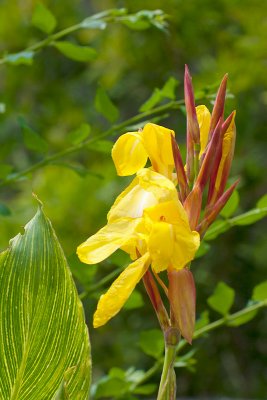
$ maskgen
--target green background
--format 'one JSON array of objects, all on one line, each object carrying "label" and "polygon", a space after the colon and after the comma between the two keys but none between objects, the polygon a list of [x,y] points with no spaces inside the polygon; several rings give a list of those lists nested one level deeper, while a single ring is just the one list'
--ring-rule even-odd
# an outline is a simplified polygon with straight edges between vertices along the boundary
[{"label": "green background", "polygon": [[[61,151],[70,145],[69,133],[85,122],[91,125],[91,135],[97,135],[111,125],[94,109],[94,98],[99,84],[107,91],[120,112],[120,121],[136,115],[140,106],[148,98],[155,87],[161,87],[171,75],[180,82],[177,91],[177,99],[183,99],[183,72],[185,63],[189,64],[196,90],[211,86],[216,88],[225,72],[229,73],[229,88],[234,97],[227,100],[226,112],[236,109],[237,141],[232,177],[240,177],[239,191],[240,201],[238,213],[254,207],[258,198],[266,192],[267,54],[266,46],[267,28],[267,0],[225,0],[181,1],[177,0],[153,1],[65,1],[44,2],[58,19],[58,30],[75,24],[93,13],[116,7],[126,7],[132,13],[144,9],[161,9],[169,15],[169,33],[152,28],[135,32],[120,24],[110,24],[105,31],[83,30],[68,37],[77,43],[94,47],[98,53],[96,60],[90,63],[79,63],[66,58],[54,48],[49,47],[39,52],[31,66],[0,65],[0,103],[5,103],[5,112],[0,114],[0,163],[13,165],[15,170],[21,170],[41,159],[41,155],[26,148],[17,117],[22,116],[49,144],[49,153]],[[1,188],[1,202],[11,210],[10,216],[0,216],[1,233],[0,238],[1,249],[6,248],[9,241],[33,215],[36,207],[31,195],[33,190],[44,203],[46,213],[52,222],[73,270],[87,274],[91,288],[118,265],[128,261],[118,256],[101,264],[98,268],[77,264],[75,253],[77,245],[105,224],[107,211],[122,188],[126,186],[130,179],[117,177],[108,150],[98,152],[85,149],[63,160],[66,164],[79,165],[101,177],[86,174],[82,177],[68,168],[57,165],[50,165],[37,171],[26,179]],[[197,364],[195,373],[178,369],[178,394],[188,396],[222,396],[266,399],[267,373],[266,312],[262,311],[251,323],[237,328],[222,328],[195,343]],[[193,265],[197,288],[197,313],[207,309],[206,300],[220,279],[236,290],[237,294],[233,310],[244,307],[254,286],[266,278],[266,251],[267,245],[266,220],[251,226],[236,227],[213,241],[211,250]],[[84,302],[92,343],[94,376],[96,380],[114,366],[125,368],[132,366],[146,370],[152,363],[152,359],[144,355],[137,344],[141,330],[157,328],[157,322],[141,284],[139,288],[146,306],[130,310],[125,310],[99,331],[92,328],[92,316],[98,296],[105,288],[95,291]],[[0,53],[17,52],[46,36],[31,25],[31,16],[35,2],[30,0],[22,2],[13,0],[0,2]],[[185,117],[181,111],[172,111],[161,124],[175,130],[181,148],[185,142]],[[81,283],[77,280],[78,289],[83,290]]]}]

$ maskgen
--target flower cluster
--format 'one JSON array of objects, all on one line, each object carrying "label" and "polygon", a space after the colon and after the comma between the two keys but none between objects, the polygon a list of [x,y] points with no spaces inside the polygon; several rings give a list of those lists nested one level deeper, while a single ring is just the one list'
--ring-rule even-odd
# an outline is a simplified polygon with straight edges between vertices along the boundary
[{"label": "flower cluster", "polygon": [[[173,327],[177,328],[188,341],[192,341],[195,317],[195,288],[193,276],[190,270],[190,265],[200,244],[200,240],[209,226],[214,220],[231,195],[237,183],[225,191],[226,184],[234,152],[235,136],[234,112],[224,121],[224,106],[227,76],[221,83],[212,113],[203,105],[195,107],[193,89],[190,75],[186,66],[185,75],[185,102],[187,114],[187,149],[186,164],[183,163],[179,148],[172,130],[150,123],[146,124],[143,130],[122,134],[114,145],[112,152],[112,156],[118,175],[125,176],[136,174],[132,182],[116,199],[107,216],[107,225],[79,246],[77,252],[81,261],[88,264],[94,264],[100,262],[108,257],[119,248],[128,253],[132,261],[113,283],[106,293],[100,297],[94,317],[94,327],[100,327],[119,312],[137,284],[142,278],[164,332]],[[170,306],[170,315],[166,312],[156,282],[161,285],[167,296]],[[158,274],[167,270],[168,284],[166,285]],[[148,158],[151,165],[147,168]]]}]

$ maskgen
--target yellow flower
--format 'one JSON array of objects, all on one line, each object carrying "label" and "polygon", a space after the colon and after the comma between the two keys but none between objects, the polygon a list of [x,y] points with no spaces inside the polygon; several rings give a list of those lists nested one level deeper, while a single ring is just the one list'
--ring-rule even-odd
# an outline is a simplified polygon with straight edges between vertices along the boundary
[{"label": "yellow flower", "polygon": [[151,123],[145,125],[143,130],[139,132],[129,132],[120,136],[114,145],[112,151],[112,156],[118,175],[123,176],[131,175],[135,173],[145,166],[149,157],[154,171],[162,174],[171,179],[174,166],[171,139],[171,135],[174,135],[174,131]]},{"label": "yellow flower", "polygon": [[118,197],[110,211],[109,215],[108,224],[78,247],[77,253],[82,262],[89,264],[93,264],[101,261],[120,248],[128,253],[134,260],[119,276],[104,295],[100,298],[94,318],[94,326],[98,327],[104,324],[111,318],[118,313],[151,264],[153,270],[157,273],[164,270],[181,269],[192,260],[199,245],[199,234],[190,229],[186,212],[178,199],[177,193],[172,182],[163,176],[151,170],[143,169],[137,173],[137,177],[127,189]]}]

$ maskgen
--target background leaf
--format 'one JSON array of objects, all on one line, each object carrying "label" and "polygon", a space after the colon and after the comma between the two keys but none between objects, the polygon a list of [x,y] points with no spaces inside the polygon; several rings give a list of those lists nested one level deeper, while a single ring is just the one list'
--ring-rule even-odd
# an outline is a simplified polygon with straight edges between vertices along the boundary
[{"label": "background leaf", "polygon": [[118,118],[119,116],[119,112],[117,108],[110,99],[106,92],[102,87],[98,87],[96,94],[94,105],[95,103],[95,106],[96,110],[111,122],[115,122]]},{"label": "background leaf", "polygon": [[86,62],[93,61],[97,57],[97,53],[95,49],[91,47],[87,46],[80,46],[67,41],[56,41],[58,42],[53,42],[53,46],[59,50],[62,54],[71,59],[77,61],[82,62]]},{"label": "background leaf", "polygon": [[235,295],[235,293],[233,289],[223,282],[219,282],[216,287],[213,294],[207,299],[207,301],[210,307],[221,314],[225,316],[229,311],[233,303]]},{"label": "background leaf", "polygon": [[254,287],[252,296],[252,300],[257,301],[261,301],[267,299],[267,281],[265,281],[261,283]]},{"label": "background leaf", "polygon": [[20,52],[12,54],[7,54],[4,58],[5,62],[9,64],[16,65],[31,65],[33,61],[34,53],[33,51],[24,51]]},{"label": "background leaf", "polygon": [[164,344],[163,335],[161,331],[157,329],[152,329],[154,330],[149,330],[141,332],[139,341],[139,345],[144,352],[145,353],[157,359],[158,358],[163,354],[164,346]]},{"label": "background leaf", "polygon": [[0,399],[18,399],[22,400],[51,399],[56,393],[65,377],[70,400],[87,400],[90,381],[90,348],[87,328],[85,324],[82,306],[77,294],[64,254],[56,237],[50,222],[40,208],[34,218],[26,225],[24,234],[20,234],[10,241],[10,247],[0,255],[0,280],[1,284],[0,301],[0,357],[1,361],[0,372]]},{"label": "background leaf", "polygon": [[22,130],[24,143],[25,143],[26,147],[31,150],[42,153],[46,152],[48,149],[48,145],[46,141],[35,131],[28,125],[23,117],[18,117],[18,121]]},{"label": "background leaf", "polygon": [[233,215],[237,208],[239,203],[240,197],[239,199],[239,194],[237,190],[235,190],[232,194],[230,198],[227,202],[223,209],[221,210],[220,215],[226,218],[228,218]]},{"label": "background leaf", "polygon": [[57,21],[55,17],[49,9],[43,4],[39,2],[35,5],[35,6],[32,17],[32,25],[33,25],[42,31],[48,34],[53,32],[57,24]]}]

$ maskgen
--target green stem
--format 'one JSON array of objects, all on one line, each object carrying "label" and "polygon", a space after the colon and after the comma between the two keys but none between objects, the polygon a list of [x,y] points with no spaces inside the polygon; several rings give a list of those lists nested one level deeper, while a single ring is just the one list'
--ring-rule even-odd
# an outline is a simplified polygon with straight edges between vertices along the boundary
[{"label": "green stem", "polygon": [[158,395],[157,400],[171,400],[176,398],[174,397],[169,397],[168,395],[169,393],[173,392],[173,387],[172,387],[175,380],[173,375],[174,373],[173,365],[175,360],[176,354],[176,346],[172,345],[165,344],[165,354],[162,373],[160,383]]},{"label": "green stem", "polygon": [[168,110],[175,109],[179,108],[183,103],[183,100],[179,100],[177,101],[171,101],[164,105],[156,107],[152,110],[144,112],[133,117],[119,124],[114,125],[113,127],[103,132],[97,136],[89,139],[81,143],[72,146],[64,150],[47,157],[42,160],[23,170],[19,172],[11,174],[0,183],[0,187],[5,186],[18,180],[21,178],[26,176],[37,170],[63,158],[64,157],[75,153],[85,148],[95,142],[108,136],[110,136],[125,129],[131,125],[152,117],[158,114],[161,114]]}]

